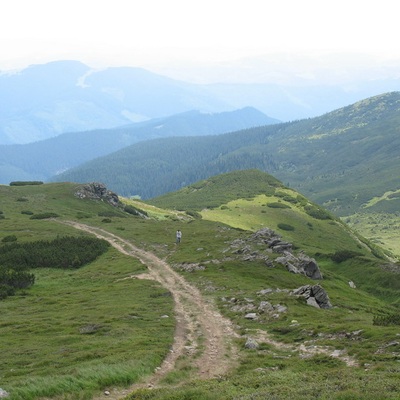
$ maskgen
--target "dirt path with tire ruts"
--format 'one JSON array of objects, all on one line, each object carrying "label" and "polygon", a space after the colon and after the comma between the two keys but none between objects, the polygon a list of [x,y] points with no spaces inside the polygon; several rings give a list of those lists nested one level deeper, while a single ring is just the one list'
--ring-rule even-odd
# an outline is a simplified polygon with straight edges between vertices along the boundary
[{"label": "dirt path with tire ruts", "polygon": [[126,240],[103,229],[72,221],[64,221],[63,223],[73,227],[93,234],[97,237],[106,240],[113,246],[122,253],[139,259],[148,269],[148,273],[137,275],[132,275],[131,279],[152,279],[158,282],[166,289],[170,291],[173,297],[176,325],[173,345],[167,357],[154,373],[143,382],[126,389],[108,388],[107,392],[94,400],[99,400],[105,398],[115,400],[124,397],[136,388],[145,387],[156,387],[162,378],[169,372],[173,370],[178,358],[186,356],[192,367],[198,371],[198,378],[205,379],[224,375],[231,368],[237,356],[236,348],[232,340],[237,336],[229,320],[224,317],[219,313],[214,305],[203,297],[197,288],[187,282],[182,276],[177,273],[164,261],[152,253],[142,250]]}]

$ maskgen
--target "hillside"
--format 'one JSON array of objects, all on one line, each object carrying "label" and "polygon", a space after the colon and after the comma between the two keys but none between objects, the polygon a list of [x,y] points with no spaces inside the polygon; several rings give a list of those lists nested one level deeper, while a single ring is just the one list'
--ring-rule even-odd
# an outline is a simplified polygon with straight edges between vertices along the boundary
[{"label": "hillside", "polygon": [[269,173],[340,216],[353,214],[358,211],[369,212],[396,212],[399,207],[397,172],[400,168],[398,155],[400,147],[399,123],[400,119],[400,92],[393,92],[367,99],[316,118],[255,128],[217,136],[185,138],[173,138],[140,143],[85,164],[56,178],[57,180],[76,181],[100,180],[123,195],[138,195],[145,199],[154,197],[208,177],[233,170],[256,168]]},{"label": "hillside", "polygon": [[[398,284],[398,265],[389,263],[379,249],[355,234],[339,220],[298,193],[269,175],[254,169],[218,175],[154,200],[150,203],[120,198],[121,208],[115,208],[105,201],[83,198],[81,185],[61,183],[18,186],[1,186],[0,255],[7,247],[70,236],[78,238],[99,237],[114,244],[95,260],[79,268],[55,269],[50,267],[33,269],[36,283],[0,301],[2,362],[0,367],[1,389],[10,394],[10,400],[69,397],[92,399],[110,398],[191,399],[218,399],[274,396],[280,399],[396,399],[400,390],[398,378]],[[321,287],[329,297],[332,307],[323,308],[307,305],[306,298],[292,292],[306,285]],[[299,260],[318,266],[323,279],[312,279],[281,261],[289,255],[293,264]],[[174,241],[177,228],[184,233],[179,246]],[[287,253],[281,253],[278,246],[286,245]],[[169,209],[173,204],[187,212]]]},{"label": "hillside", "polygon": [[7,184],[12,181],[19,180],[47,180],[52,176],[90,160],[113,152],[139,141],[172,136],[185,136],[219,134],[234,131],[240,129],[269,124],[277,122],[255,109],[248,107],[243,109],[228,112],[209,114],[192,111],[163,118],[159,118],[144,122],[126,125],[118,128],[66,133],[52,138],[32,143],[19,145],[0,145],[0,183]]}]

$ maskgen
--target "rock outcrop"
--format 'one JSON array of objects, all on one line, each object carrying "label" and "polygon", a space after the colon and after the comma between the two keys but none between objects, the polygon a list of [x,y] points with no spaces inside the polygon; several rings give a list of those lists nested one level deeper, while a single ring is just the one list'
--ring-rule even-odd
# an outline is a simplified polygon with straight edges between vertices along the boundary
[{"label": "rock outcrop", "polygon": [[296,289],[291,293],[294,295],[301,296],[305,298],[308,304],[318,308],[328,309],[332,307],[329,297],[325,290],[319,285],[306,285]]},{"label": "rock outcrop", "polygon": [[[231,243],[232,253],[241,257],[244,261],[263,260],[268,267],[273,267],[277,264],[284,265],[288,271],[297,274],[302,274],[314,280],[321,280],[323,277],[316,260],[308,256],[302,252],[296,255],[293,252],[293,245],[286,241],[282,240],[282,238],[270,228],[263,228],[251,235],[248,240],[238,239]],[[266,253],[278,253],[281,255],[274,260]],[[253,250],[254,245],[259,246],[265,246],[265,251]]]},{"label": "rock outcrop", "polygon": [[115,207],[120,206],[120,202],[117,194],[107,189],[105,185],[101,183],[93,182],[91,183],[85,184],[79,187],[77,191],[75,192],[75,196],[81,199],[87,199],[104,201],[110,204]]}]

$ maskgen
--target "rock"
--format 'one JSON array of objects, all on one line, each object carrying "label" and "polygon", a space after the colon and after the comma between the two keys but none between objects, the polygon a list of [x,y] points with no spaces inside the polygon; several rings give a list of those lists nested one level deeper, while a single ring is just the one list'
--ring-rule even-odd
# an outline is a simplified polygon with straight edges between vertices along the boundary
[{"label": "rock", "polygon": [[356,288],[356,285],[353,283],[355,282],[349,281],[349,286],[354,289]]},{"label": "rock", "polygon": [[287,263],[286,267],[288,271],[295,274],[299,274],[300,273],[298,269],[292,264],[291,263]]},{"label": "rock", "polygon": [[261,301],[259,306],[258,309],[259,311],[264,312],[273,312],[274,310],[274,306],[270,303],[266,301]]},{"label": "rock", "polygon": [[0,398],[5,398],[9,397],[9,393],[4,390],[0,388]]},{"label": "rock", "polygon": [[317,308],[321,308],[320,307],[315,298],[313,297],[308,297],[306,303],[307,301],[307,304]]},{"label": "rock", "polygon": [[245,345],[245,348],[248,349],[258,349],[259,347],[259,346],[258,342],[251,338],[247,338]]},{"label": "rock", "polygon": [[256,313],[249,313],[245,315],[246,320],[247,319],[254,320],[258,319],[258,317]]},{"label": "rock", "polygon": [[264,289],[256,293],[260,295],[265,295],[271,293],[272,293],[275,291],[271,288],[266,288],[268,289]]},{"label": "rock", "polygon": [[106,186],[101,183],[94,182],[86,184],[79,187],[79,189],[75,192],[75,196],[81,199],[85,199],[98,200],[105,201],[115,207],[120,205],[119,199],[117,194],[111,191],[107,190]]},{"label": "rock", "polygon": [[315,285],[311,287],[312,291],[312,295],[316,300],[320,308],[332,308],[332,304],[330,302],[329,297],[325,290],[319,285]]},{"label": "rock", "polygon": [[[308,304],[315,306],[315,302],[318,306],[318,308],[322,308],[327,309],[332,307],[332,304],[330,302],[329,297],[325,290],[319,285],[306,285],[292,291],[292,294],[305,297]],[[313,300],[308,301],[312,298]]]},{"label": "rock", "polygon": [[317,280],[322,279],[322,274],[315,260],[309,257],[304,254],[300,254],[298,258],[299,260],[299,265],[298,269],[305,275],[310,278],[314,280]]},{"label": "rock", "polygon": [[287,307],[279,304],[278,304],[274,306],[275,311],[279,313],[283,313],[287,311]]}]

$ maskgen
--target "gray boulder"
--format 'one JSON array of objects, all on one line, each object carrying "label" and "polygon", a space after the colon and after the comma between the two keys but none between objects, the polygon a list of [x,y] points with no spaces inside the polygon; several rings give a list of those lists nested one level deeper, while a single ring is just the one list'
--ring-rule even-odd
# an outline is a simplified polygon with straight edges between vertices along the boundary
[{"label": "gray boulder", "polygon": [[307,304],[309,304],[315,307],[326,309],[333,308],[328,295],[324,289],[319,285],[306,285],[292,291],[292,294],[299,296],[303,296],[307,300]]},{"label": "gray boulder", "polygon": [[120,205],[119,198],[117,194],[111,191],[107,190],[106,186],[101,183],[94,182],[82,185],[81,185],[75,193],[75,196],[81,199],[86,199],[106,201],[108,203],[116,207]]}]

